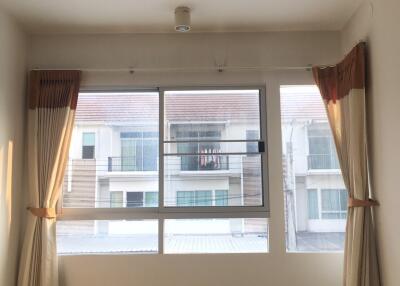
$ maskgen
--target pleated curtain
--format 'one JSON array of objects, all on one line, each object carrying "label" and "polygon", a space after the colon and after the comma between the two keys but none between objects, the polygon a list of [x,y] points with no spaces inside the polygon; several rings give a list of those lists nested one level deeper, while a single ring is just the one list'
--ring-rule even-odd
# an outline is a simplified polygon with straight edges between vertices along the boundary
[{"label": "pleated curtain", "polygon": [[58,286],[58,268],[56,248],[56,237],[55,226],[57,213],[56,206],[60,193],[69,150],[78,96],[81,75],[80,71],[32,71],[30,74],[28,100],[27,142],[28,188],[29,204],[27,210],[27,217],[25,233],[20,263],[18,282],[18,286]]},{"label": "pleated curtain", "polygon": [[340,165],[345,185],[349,194],[344,256],[344,267],[343,286],[381,286],[380,282],[374,224],[372,208],[378,203],[371,198],[369,165],[368,158],[367,141],[365,75],[366,71],[365,58],[365,43],[359,43],[338,65],[330,67],[313,67],[314,78],[319,88],[325,104],[338,155]]}]

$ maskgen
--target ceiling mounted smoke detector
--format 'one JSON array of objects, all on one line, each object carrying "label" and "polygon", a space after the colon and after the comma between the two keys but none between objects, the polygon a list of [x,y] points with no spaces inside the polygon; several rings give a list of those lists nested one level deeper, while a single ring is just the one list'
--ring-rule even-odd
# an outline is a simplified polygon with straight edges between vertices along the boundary
[{"label": "ceiling mounted smoke detector", "polygon": [[175,10],[175,30],[179,32],[188,32],[191,28],[190,24],[191,20],[190,15],[190,8],[180,6],[182,7],[177,7]]}]

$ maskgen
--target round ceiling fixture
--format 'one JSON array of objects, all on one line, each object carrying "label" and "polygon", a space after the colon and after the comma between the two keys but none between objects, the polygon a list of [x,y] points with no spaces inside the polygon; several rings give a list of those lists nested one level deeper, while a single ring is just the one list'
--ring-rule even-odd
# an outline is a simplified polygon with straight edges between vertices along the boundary
[{"label": "round ceiling fixture", "polygon": [[188,32],[191,28],[190,24],[191,20],[190,15],[190,8],[181,6],[175,9],[175,30],[179,32]]}]

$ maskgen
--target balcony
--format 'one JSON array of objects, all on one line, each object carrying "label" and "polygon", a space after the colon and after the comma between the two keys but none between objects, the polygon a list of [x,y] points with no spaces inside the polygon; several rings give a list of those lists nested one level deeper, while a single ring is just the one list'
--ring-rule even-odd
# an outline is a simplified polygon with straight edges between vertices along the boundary
[{"label": "balcony", "polygon": [[[225,170],[229,170],[229,155],[191,155],[189,156],[182,156],[181,158],[180,167],[181,171],[208,171]],[[137,161],[135,157],[108,157],[108,172],[135,172],[158,171],[158,160],[149,160]]]},{"label": "balcony", "polygon": [[182,156],[181,161],[181,171],[208,171],[225,170],[229,170],[229,155],[191,155],[189,156]]},{"label": "balcony", "polygon": [[335,170],[340,169],[340,166],[336,155],[334,154],[310,154],[312,155],[308,155],[308,170]]}]

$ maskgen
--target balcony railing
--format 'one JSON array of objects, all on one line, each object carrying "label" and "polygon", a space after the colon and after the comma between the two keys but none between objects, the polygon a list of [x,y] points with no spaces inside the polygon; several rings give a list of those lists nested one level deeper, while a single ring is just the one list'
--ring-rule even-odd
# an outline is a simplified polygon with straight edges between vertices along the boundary
[{"label": "balcony railing", "polygon": [[189,156],[181,156],[181,171],[202,171],[223,170],[229,170],[229,155],[191,155]]},{"label": "balcony railing", "polygon": [[149,171],[157,171],[158,169],[158,160],[154,160],[143,158],[143,160],[138,162],[135,157],[108,157],[108,172],[126,172]]},{"label": "balcony railing", "polygon": [[[180,169],[183,171],[202,171],[225,170],[229,170],[229,156],[225,155],[191,155],[189,156],[181,156]],[[156,163],[156,161],[143,160],[144,163],[138,164],[135,157],[108,157],[108,172],[133,172],[154,171],[158,171],[158,159]]]},{"label": "balcony railing", "polygon": [[339,163],[337,158],[335,154],[311,154],[313,155],[308,155],[308,169],[311,170],[321,170],[336,169],[340,169]]}]

